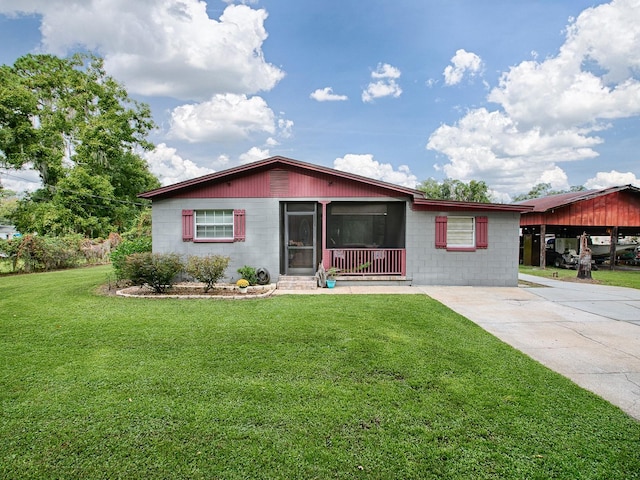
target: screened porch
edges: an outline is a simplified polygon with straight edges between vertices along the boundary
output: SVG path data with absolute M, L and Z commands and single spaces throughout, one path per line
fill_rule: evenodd
M 326 268 L 336 268 L 341 275 L 360 276 L 387 276 L 391 275 L 402 276 L 406 275 L 405 224 L 405 202 L 336 202 L 326 203 L 326 237 L 323 252 L 323 262 Z

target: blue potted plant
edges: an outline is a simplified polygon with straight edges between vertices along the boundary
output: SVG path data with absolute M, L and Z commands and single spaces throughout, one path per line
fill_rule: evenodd
M 335 267 L 331 267 L 326 273 L 326 284 L 327 288 L 334 288 L 336 283 L 336 277 L 338 272 L 336 268 Z

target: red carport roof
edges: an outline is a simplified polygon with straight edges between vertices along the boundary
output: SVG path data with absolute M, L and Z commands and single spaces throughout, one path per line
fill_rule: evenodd
M 604 189 L 597 189 L 566 193 L 527 200 L 516 203 L 517 205 L 528 206 L 532 207 L 531 213 L 540 212 L 545 212 L 578 202 L 620 191 L 629 190 L 640 193 L 640 189 L 631 185 L 611 187 Z

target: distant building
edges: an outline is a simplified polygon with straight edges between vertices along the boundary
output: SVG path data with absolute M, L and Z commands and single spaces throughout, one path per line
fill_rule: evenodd
M 4 240 L 15 238 L 20 236 L 20 234 L 13 225 L 0 225 L 0 239 L 6 239 Z

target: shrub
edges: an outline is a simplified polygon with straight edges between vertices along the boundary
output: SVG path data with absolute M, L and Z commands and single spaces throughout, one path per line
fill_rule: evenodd
M 21 239 L 0 239 L 0 260 L 4 260 L 11 263 L 11 271 L 15 272 L 17 268 L 18 252 L 21 243 Z
M 120 243 L 115 250 L 111 252 L 110 257 L 116 276 L 117 281 L 127 278 L 126 274 L 124 273 L 126 260 L 127 256 L 136 253 L 144 253 L 152 251 L 152 240 L 150 236 L 142 236 L 136 238 L 125 240 Z
M 257 285 L 257 276 L 256 269 L 253 267 L 245 265 L 237 270 L 241 277 L 248 281 L 250 285 Z
M 147 285 L 153 289 L 155 293 L 162 293 L 172 287 L 178 274 L 184 270 L 184 265 L 180 256 L 176 254 L 155 254 L 148 252 L 142 253 L 135 253 L 126 257 L 123 274 L 135 285 Z
M 72 235 L 61 237 L 55 237 L 32 235 L 26 235 L 19 241 L 13 260 L 14 271 L 20 262 L 20 269 L 27 272 L 68 268 L 75 267 L 83 256 L 80 247 L 82 240 L 81 235 Z
M 190 256 L 187 261 L 186 272 L 199 281 L 205 283 L 205 292 L 208 292 L 219 279 L 223 277 L 230 261 L 229 257 L 218 255 L 203 256 Z

